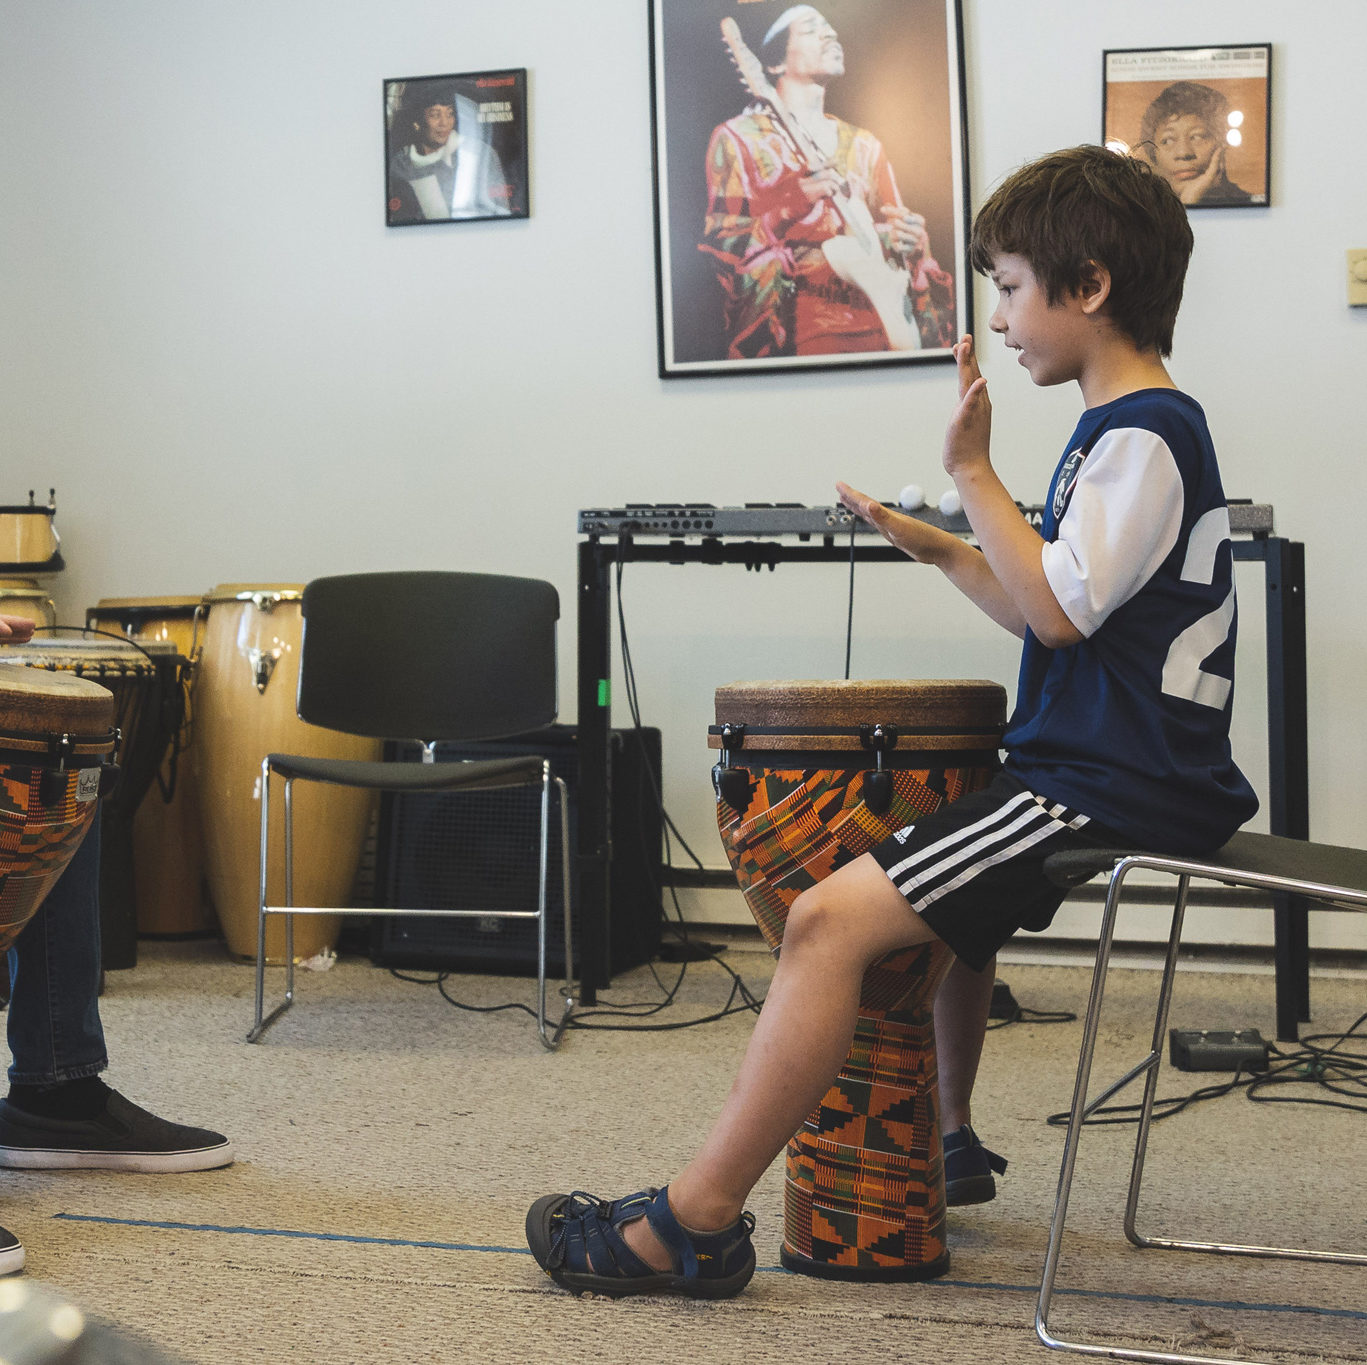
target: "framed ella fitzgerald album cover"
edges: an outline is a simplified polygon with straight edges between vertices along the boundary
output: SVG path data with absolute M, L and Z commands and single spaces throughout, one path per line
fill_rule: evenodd
M 950 361 L 952 342 L 970 328 L 971 287 L 965 271 L 968 208 L 961 18 L 958 0 L 832 0 L 793 5 L 777 0 L 648 0 L 650 16 L 659 368 L 663 377 Z

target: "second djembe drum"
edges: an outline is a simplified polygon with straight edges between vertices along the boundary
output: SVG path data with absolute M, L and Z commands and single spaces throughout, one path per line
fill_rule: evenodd
M 738 683 L 718 689 L 709 746 L 722 752 L 714 771 L 719 831 L 748 906 L 771 949 L 779 951 L 788 909 L 803 890 L 946 802 L 986 785 L 996 770 L 1005 714 L 1005 689 L 991 681 L 789 681 Z M 933 996 L 952 958 L 948 948 L 938 943 L 904 949 L 877 962 L 865 973 L 853 1046 L 836 1081 L 789 1143 L 786 1160 L 783 1265 L 816 1276 L 857 1280 L 917 1280 L 944 1274 L 949 1264 L 933 1026 Z

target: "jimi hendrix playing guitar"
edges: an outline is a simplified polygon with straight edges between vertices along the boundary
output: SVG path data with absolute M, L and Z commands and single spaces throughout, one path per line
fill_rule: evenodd
M 733 19 L 722 20 L 722 37 L 753 103 L 713 131 L 707 157 L 708 207 L 701 249 L 713 258 L 724 291 L 729 359 L 944 348 L 956 341 L 953 279 L 932 257 L 923 219 L 905 207 L 880 141 L 870 133 L 824 112 L 826 83 L 844 72 L 844 54 L 834 29 L 812 5 L 798 5 L 784 12 L 765 36 L 760 59 L 746 46 Z

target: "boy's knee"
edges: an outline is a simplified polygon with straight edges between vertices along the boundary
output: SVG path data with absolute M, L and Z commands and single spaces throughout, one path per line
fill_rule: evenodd
M 783 947 L 786 952 L 800 952 L 807 948 L 816 948 L 829 942 L 832 936 L 841 933 L 840 921 L 844 917 L 833 897 L 826 890 L 823 884 L 817 884 L 801 893 L 789 909 L 784 928 Z

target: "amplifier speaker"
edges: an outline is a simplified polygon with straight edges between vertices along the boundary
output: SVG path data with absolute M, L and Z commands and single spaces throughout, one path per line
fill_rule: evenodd
M 525 910 L 537 907 L 540 795 L 537 787 L 466 793 L 387 794 L 381 805 L 376 877 L 382 906 L 471 910 Z M 659 780 L 662 745 L 658 728 L 611 731 L 613 857 L 610 874 L 610 974 L 655 958 L 659 950 L 662 912 L 662 824 Z M 378 965 L 514 975 L 537 974 L 537 922 L 479 917 L 399 916 L 376 917 L 370 954 Z M 580 798 L 575 726 L 555 725 L 545 730 L 500 741 L 436 745 L 436 762 L 543 754 L 568 790 L 573 906 L 581 904 L 574 868 Z M 564 920 L 557 792 L 552 791 L 548 883 L 548 975 L 564 975 Z M 418 761 L 420 750 L 415 743 L 390 743 L 386 757 Z M 576 974 L 579 968 L 580 923 L 572 919 Z

